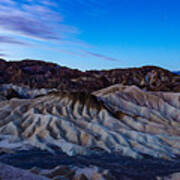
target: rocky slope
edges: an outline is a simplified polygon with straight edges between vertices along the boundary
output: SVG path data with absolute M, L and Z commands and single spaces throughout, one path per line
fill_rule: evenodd
M 48 179 L 71 179 L 100 180 L 104 179 L 145 180 L 177 180 L 180 176 L 180 163 L 179 158 L 180 152 L 179 121 L 180 93 L 162 92 L 149 92 L 142 90 L 135 86 L 123 86 L 119 84 L 94 92 L 92 94 L 72 92 L 63 92 L 43 90 L 34 90 L 22 87 L 9 85 L 5 85 L 1 88 L 0 115 L 0 161 L 21 168 L 29 169 L 25 171 L 13 168 L 5 165 L 1 165 L 0 177 L 10 179 L 16 178 L 15 173 L 22 179 L 43 179 L 42 175 Z M 7 100 L 9 89 L 14 88 L 18 95 Z M 35 148 L 42 149 L 37 152 L 32 150 Z M 29 172 L 36 174 L 32 176 Z M 28 94 L 25 98 L 22 97 Z
M 72 92 L 54 92 L 31 99 L 23 99 L 15 98 L 8 100 L 2 100 L 0 103 L 0 147 L 3 148 L 11 147 L 17 149 L 32 147 L 36 147 L 48 150 L 52 152 L 54 147 L 58 148 L 69 155 L 75 155 L 80 154 L 87 155 L 99 152 L 117 153 L 136 158 L 141 158 L 147 155 L 165 159 L 173 159 L 180 155 L 180 131 L 179 127 L 180 107 L 180 93 L 147 92 L 140 89 L 135 86 L 128 86 L 116 85 L 95 92 L 92 94 Z
M 123 85 L 135 85 L 143 89 L 154 91 L 169 91 L 180 92 L 180 76 L 179 76 L 164 69 L 152 66 L 148 66 L 140 68 L 118 69 L 111 70 L 105 71 L 106 70 L 98 71 L 89 71 L 83 72 L 65 67 L 60 66 L 56 64 L 40 61 L 28 60 L 12 62 L 8 62 L 2 59 L 0 61 L 0 84 L 11 84 L 31 87 L 32 88 L 50 88 L 48 89 L 56 88 L 65 91 L 77 91 L 92 92 L 119 83 Z
M 0 164 L 0 169 L 4 169 L 0 174 L 0 178 L 12 178 L 17 171 L 18 177 L 24 177 L 24 179 L 34 179 L 41 178 L 59 180 L 57 179 L 90 180 L 114 179 L 161 180 L 175 180 L 179 178 L 180 166 L 180 128 L 179 124 L 180 120 L 180 76 L 163 69 L 157 67 L 149 66 L 140 68 L 122 69 L 118 69 L 106 71 L 89 71 L 83 72 L 59 66 L 55 64 L 38 61 L 27 60 L 19 62 L 7 62 L 0 59 L 0 162 L 15 166 L 27 170 L 14 169 L 6 165 Z

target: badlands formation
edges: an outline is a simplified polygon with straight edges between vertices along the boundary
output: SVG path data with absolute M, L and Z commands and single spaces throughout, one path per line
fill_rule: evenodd
M 13 62 L 11 63 L 1 60 L 0 73 L 3 77 L 0 82 L 0 162 L 5 163 L 0 165 L 5 169 L 0 171 L 1 180 L 5 177 L 10 178 L 6 172 L 16 171 L 24 176 L 28 173 L 29 179 L 72 179 L 89 179 L 93 180 L 108 179 L 160 179 L 175 180 L 180 178 L 180 163 L 179 159 L 180 155 L 180 95 L 179 91 L 180 83 L 180 77 L 168 71 L 155 67 L 148 67 L 126 70 L 98 71 L 81 72 L 77 70 L 73 70 L 62 68 L 54 64 L 32 61 Z M 3 69 L 9 70 L 8 75 L 4 78 Z M 10 74 L 12 71 L 16 72 L 16 79 Z M 15 168 L 4 164 L 8 164 L 17 167 Z M 20 76 L 24 73 L 24 79 Z M 92 88 L 88 89 L 91 84 Z M 86 82 L 89 86 L 85 86 Z
M 30 146 L 53 152 L 54 145 L 70 156 L 77 155 L 87 155 L 102 151 L 113 153 L 117 153 L 135 158 L 142 158 L 144 154 L 158 158 L 172 159 L 180 155 L 180 128 L 179 124 L 180 120 L 180 101 L 180 93 L 146 92 L 134 86 L 123 86 L 118 84 L 108 88 L 97 91 L 92 94 L 81 93 L 75 92 L 71 93 L 63 92 L 53 92 L 42 95 L 32 99 L 25 99 L 13 98 L 9 100 L 1 100 L 0 105 L 0 135 L 1 139 L 0 143 L 0 147 L 5 148 L 11 147 L 17 149 L 25 148 Z

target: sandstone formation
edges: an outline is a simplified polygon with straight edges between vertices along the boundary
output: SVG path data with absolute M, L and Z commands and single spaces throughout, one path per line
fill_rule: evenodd
M 111 153 L 115 152 L 124 155 L 136 158 L 141 158 L 147 155 L 160 158 L 169 159 L 176 158 L 180 153 L 180 135 L 179 122 L 180 113 L 179 109 L 180 105 L 180 93 L 147 92 L 140 89 L 135 86 L 129 86 L 115 85 L 90 94 L 73 92 L 52 92 L 46 95 L 40 96 L 33 99 L 21 99 L 15 98 L 8 100 L 0 101 L 0 137 L 1 135 L 0 147 L 4 148 L 11 147 L 16 149 L 23 148 L 30 146 L 53 151 L 52 146 L 56 146 L 69 155 L 86 154 L 96 153 L 100 151 L 105 151 Z

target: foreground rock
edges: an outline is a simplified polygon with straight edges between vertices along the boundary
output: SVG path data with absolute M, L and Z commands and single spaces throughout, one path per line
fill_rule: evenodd
M 81 165 L 82 159 L 74 159 L 74 164 L 73 162 L 65 165 L 58 165 L 51 167 L 47 169 L 41 166 L 49 166 L 47 164 L 55 161 L 59 158 L 59 162 L 68 161 L 71 157 L 64 159 L 58 157 L 58 154 L 56 160 L 54 159 L 53 154 L 48 162 L 43 159 L 47 159 L 48 155 L 44 153 L 39 152 L 40 157 L 38 156 L 34 157 L 35 153 L 32 152 L 31 155 L 34 160 L 33 164 L 30 165 L 31 158 L 27 155 L 31 152 L 26 153 L 20 152 L 20 154 L 13 155 L 12 153 L 9 157 L 11 164 L 14 160 L 14 164 L 13 166 L 21 160 L 21 163 L 19 163 L 18 167 L 25 168 L 28 164 L 32 167 L 25 170 L 15 168 L 2 164 L 0 164 L 1 169 L 0 174 L 0 178 L 4 180 L 12 180 L 16 179 L 21 180 L 32 179 L 36 180 L 47 179 L 60 180 L 58 179 L 77 180 L 123 180 L 179 180 L 180 176 L 178 169 L 180 167 L 177 162 L 171 163 L 167 161 L 161 161 L 156 159 L 140 161 L 134 160 L 129 158 L 122 157 L 121 160 L 119 156 L 116 160 L 112 161 L 111 154 L 109 160 L 103 161 L 103 158 L 93 159 L 102 166 L 100 168 L 96 165 L 91 165 L 93 158 L 89 159 L 87 157 Z M 27 161 L 22 161 L 21 154 L 24 158 L 25 153 L 28 157 L 26 157 Z M 107 168 L 102 168 L 103 164 Z M 42 163 L 40 159 L 44 160 L 42 165 Z M 7 158 L 7 155 L 2 155 Z M 43 154 L 43 158 L 41 157 Z M 0 155 L 1 161 L 2 159 Z M 107 165 L 111 165 L 108 167 Z M 87 163 L 86 165 L 85 160 Z
M 57 180 L 60 179 L 70 179 L 75 180 L 79 179 L 98 180 L 104 179 L 143 180 L 176 180 L 180 178 L 180 163 L 179 159 L 180 151 L 180 133 L 179 129 L 180 105 L 180 93 L 160 92 L 147 92 L 142 90 L 135 86 L 129 86 L 115 85 L 92 93 L 62 92 L 32 89 L 10 85 L 5 85 L 1 95 L 0 104 L 0 161 L 15 167 L 26 169 L 26 170 L 15 169 L 5 165 L 0 166 L 0 176 L 6 180 L 15 178 L 28 179 L 35 178 L 39 175 L 38 180 L 44 178 Z M 6 93 L 8 89 L 14 89 L 19 95 L 9 98 Z M 35 147 L 44 151 L 32 151 Z M 29 95 L 25 100 L 22 95 Z
M 0 163 L 0 179 L 3 180 L 47 180 L 50 179 L 42 176 L 36 175 L 24 170 L 16 168 Z
M 95 167 L 87 168 L 79 168 L 75 167 L 71 168 L 67 166 L 58 166 L 52 169 L 48 170 L 36 168 L 33 168 L 28 171 L 29 170 L 25 170 L 17 168 L 0 163 L 0 179 L 3 180 L 51 180 L 49 179 L 56 180 L 102 180 L 107 178 L 115 179 L 109 172 L 105 170 L 101 170 Z

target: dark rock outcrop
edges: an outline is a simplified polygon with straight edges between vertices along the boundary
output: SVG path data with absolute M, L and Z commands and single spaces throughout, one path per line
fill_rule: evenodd
M 90 71 L 82 72 L 78 70 L 60 66 L 56 64 L 41 61 L 27 60 L 10 62 L 0 59 L 0 84 L 7 84 L 11 83 L 16 85 L 27 86 L 33 88 L 55 88 L 59 89 L 63 91 L 75 91 L 92 92 L 119 83 L 123 85 L 135 85 L 141 88 L 146 90 L 157 91 L 167 91 L 180 92 L 180 76 L 164 69 L 158 67 L 152 66 L 147 66 L 139 68 L 119 69 L 108 70 L 96 71 Z

